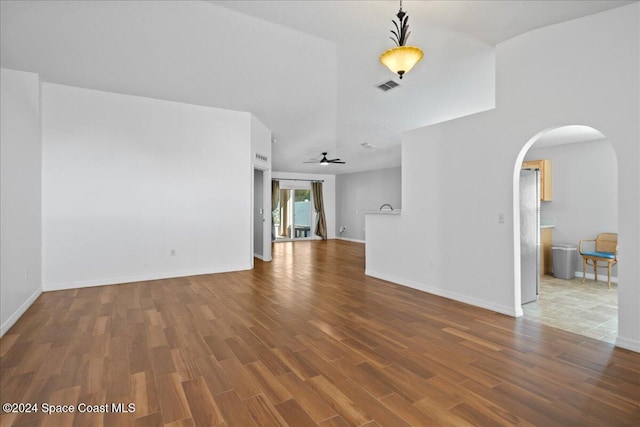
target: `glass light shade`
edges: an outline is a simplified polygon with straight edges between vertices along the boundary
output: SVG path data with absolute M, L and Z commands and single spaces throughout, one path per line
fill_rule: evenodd
M 382 53 L 379 59 L 382 64 L 386 66 L 392 71 L 399 74 L 401 76 L 412 69 L 414 65 L 418 63 L 423 57 L 423 52 L 420 48 L 412 46 L 400 46 L 388 50 Z

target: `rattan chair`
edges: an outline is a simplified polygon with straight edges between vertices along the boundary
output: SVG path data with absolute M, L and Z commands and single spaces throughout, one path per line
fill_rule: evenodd
M 599 233 L 595 240 L 580 240 L 579 245 L 579 251 L 583 259 L 583 274 L 582 283 L 585 283 L 586 269 L 588 264 L 594 266 L 594 277 L 597 282 L 597 268 L 602 268 L 607 267 L 608 271 L 608 287 L 611 288 L 611 267 L 617 263 L 618 245 L 617 234 L 613 233 Z M 583 242 L 595 242 L 595 248 L 593 251 L 583 250 Z M 606 265 L 599 265 L 599 263 L 606 263 Z

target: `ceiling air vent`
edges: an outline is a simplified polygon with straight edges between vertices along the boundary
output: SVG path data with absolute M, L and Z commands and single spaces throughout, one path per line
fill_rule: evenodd
M 380 89 L 385 92 L 398 86 L 399 86 L 399 84 L 392 80 L 390 80 L 377 86 Z

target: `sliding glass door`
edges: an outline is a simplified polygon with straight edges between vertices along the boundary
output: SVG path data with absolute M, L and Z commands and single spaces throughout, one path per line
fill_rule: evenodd
M 275 240 L 284 240 L 307 239 L 312 238 L 312 216 L 314 211 L 312 204 L 311 190 L 304 188 L 281 188 L 286 186 L 285 182 L 281 182 L 279 192 L 279 201 L 272 213 L 273 214 L 274 234 Z

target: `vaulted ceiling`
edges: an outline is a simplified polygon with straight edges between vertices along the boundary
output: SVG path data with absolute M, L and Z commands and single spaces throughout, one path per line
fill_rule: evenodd
M 402 81 L 377 62 L 380 52 L 393 46 L 388 38 L 398 1 L 8 1 L 2 0 L 0 14 L 0 60 L 3 67 L 40 73 L 42 81 L 235 110 L 249 111 L 273 131 L 273 167 L 276 171 L 342 173 L 396 166 L 400 165 L 400 136 L 403 131 L 493 108 L 495 82 L 494 45 L 527 31 L 623 5 L 630 1 L 404 1 L 412 32 L 409 42 L 422 48 L 426 57 Z M 346 165 L 323 166 L 302 163 L 324 152 L 347 161 Z M 384 93 L 375 86 L 393 78 L 401 86 Z M 376 147 L 369 150 L 361 146 L 366 142 Z

